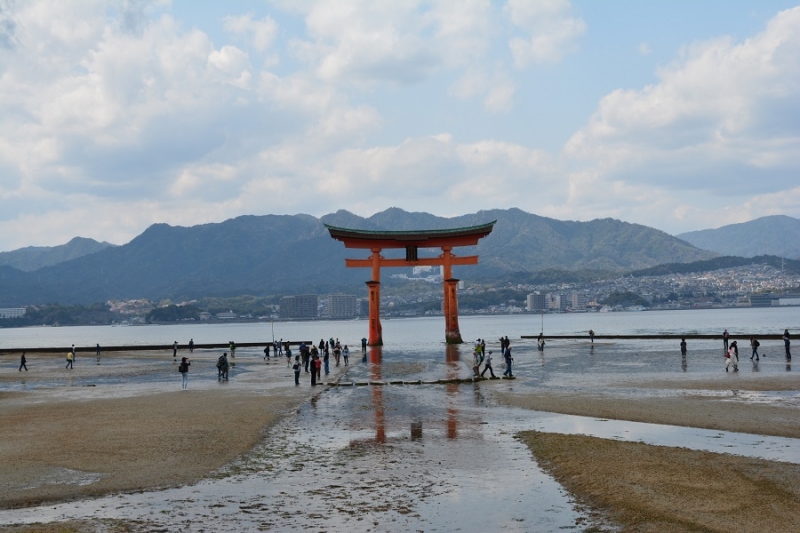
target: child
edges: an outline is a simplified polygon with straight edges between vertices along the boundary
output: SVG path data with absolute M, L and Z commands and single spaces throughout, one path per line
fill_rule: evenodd
M 293 372 L 294 370 L 295 380 L 295 384 L 299 386 L 299 379 L 301 368 L 300 359 L 299 361 L 299 356 L 296 356 L 295 359 L 294 363 L 292 366 Z

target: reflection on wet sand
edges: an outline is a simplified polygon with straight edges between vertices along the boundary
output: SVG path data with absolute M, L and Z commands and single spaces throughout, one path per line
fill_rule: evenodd
M 374 413 L 374 422 L 375 438 L 367 440 L 380 444 L 386 444 L 387 436 L 384 399 L 385 395 L 385 385 L 372 385 L 370 389 L 370 397 L 372 409 Z M 448 439 L 456 439 L 458 435 L 458 407 L 459 383 L 448 383 L 444 385 L 446 412 L 446 434 Z M 369 382 L 374 384 L 386 382 L 382 368 L 383 358 L 383 347 L 371 347 L 363 358 L 368 361 Z M 460 351 L 458 345 L 447 345 L 445 353 L 445 380 L 455 380 L 459 379 L 462 368 Z M 410 433 L 412 440 L 421 440 L 423 435 L 423 423 L 421 419 L 411 421 Z M 357 446 L 365 443 L 365 439 L 351 439 L 350 446 Z

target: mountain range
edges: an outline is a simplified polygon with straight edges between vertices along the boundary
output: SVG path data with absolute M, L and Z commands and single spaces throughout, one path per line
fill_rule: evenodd
M 677 237 L 699 248 L 716 252 L 720 254 L 733 256 L 750 257 L 762 255 L 772 255 L 792 259 L 800 259 L 800 219 L 780 215 L 762 217 L 749 222 L 729 225 L 716 229 L 709 229 L 679 234 Z
M 106 242 L 99 242 L 89 238 L 75 237 L 66 244 L 50 247 L 37 247 L 31 246 L 8 252 L 0 252 L 0 266 L 4 265 L 13 267 L 19 270 L 30 272 L 46 266 L 51 266 L 100 251 L 113 245 Z
M 452 228 L 477 225 L 496 220 L 493 232 L 474 247 L 457 249 L 457 255 L 479 254 L 480 265 L 455 268 L 454 275 L 476 281 L 559 278 L 566 271 L 596 275 L 629 272 L 653 272 L 658 265 L 694 263 L 712 265 L 722 251 L 748 257 L 754 256 L 753 249 L 774 254 L 775 246 L 782 246 L 783 257 L 790 257 L 800 244 L 796 230 L 799 221 L 790 217 L 767 217 L 743 224 L 673 236 L 652 228 L 611 219 L 600 219 L 587 222 L 561 221 L 532 214 L 516 209 L 484 211 L 452 218 L 391 208 L 366 218 L 341 210 L 318 219 L 308 215 L 243 216 L 218 223 L 181 228 L 157 223 L 125 245 L 117 246 L 79 237 L 57 247 L 29 247 L 0 254 L 0 306 L 21 306 L 40 303 L 70 304 L 136 298 L 182 300 L 210 296 L 289 294 L 307 292 L 359 291 L 369 272 L 344 268 L 344 257 L 367 257 L 365 251 L 345 250 L 341 243 L 331 239 L 324 225 L 371 230 L 410 230 Z M 389 271 L 384 273 L 384 282 L 390 284 Z M 384 256 L 401 252 L 386 250 Z M 439 250 L 430 250 L 427 255 L 439 254 Z
M 217 223 L 182 228 L 157 223 L 125 245 L 111 246 L 99 243 L 103 249 L 28 272 L 8 265 L 0 266 L 0 306 L 21 306 L 42 303 L 72 304 L 135 298 L 186 300 L 206 296 L 260 295 L 360 291 L 370 274 L 365 270 L 345 268 L 344 257 L 367 257 L 362 250 L 349 250 L 331 238 L 324 224 L 360 229 L 385 230 L 437 229 L 470 226 L 497 220 L 493 232 L 474 247 L 457 249 L 457 255 L 479 254 L 480 265 L 454 268 L 454 276 L 477 281 L 550 269 L 599 271 L 617 273 L 668 263 L 704 260 L 717 256 L 656 229 L 611 219 L 583 222 L 561 221 L 532 214 L 517 209 L 491 210 L 450 218 L 392 208 L 365 219 L 343 210 L 318 218 L 307 215 L 243 216 Z M 390 271 L 383 274 L 388 283 Z

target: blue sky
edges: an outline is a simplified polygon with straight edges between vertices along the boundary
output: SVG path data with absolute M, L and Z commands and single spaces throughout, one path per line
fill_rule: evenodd
M 294 2 L 288 0 L 227 2 L 167 1 L 0 1 L 0 251 L 32 245 L 57 245 L 77 235 L 123 244 L 157 221 L 180 226 L 214 222 L 245 214 L 324 214 L 344 208 L 365 217 L 391 206 L 452 216 L 484 209 L 517 207 L 540 215 L 575 220 L 611 217 L 676 233 L 745 221 L 771 214 L 800 215 L 800 8 L 788 2 L 491 1 L 374 1 Z

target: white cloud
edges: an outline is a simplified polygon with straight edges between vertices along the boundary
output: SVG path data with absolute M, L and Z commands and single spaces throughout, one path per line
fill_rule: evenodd
M 185 27 L 167 3 L 90 1 L 70 4 L 30 0 L 0 10 L 0 248 L 64 243 L 76 234 L 123 244 L 153 222 L 190 225 L 246 214 L 310 212 L 318 215 L 344 208 L 366 215 L 391 206 L 437 213 L 472 212 L 482 208 L 517 207 L 546 216 L 584 220 L 608 216 L 682 231 L 775 212 L 800 213 L 800 194 L 794 182 L 800 162 L 799 10 L 780 13 L 760 34 L 738 43 L 724 38 L 692 44 L 671 64 L 659 69 L 656 84 L 636 90 L 614 90 L 599 102 L 595 113 L 557 155 L 525 145 L 519 122 L 542 128 L 531 94 L 548 94 L 538 71 L 511 68 L 556 61 L 575 50 L 586 25 L 567 1 L 492 3 L 488 1 L 319 2 L 276 4 L 307 24 L 299 29 L 274 11 L 270 16 L 232 15 L 221 22 L 232 42 L 214 41 L 202 29 Z M 452 111 L 487 120 L 460 131 Z M 287 57 L 276 69 L 278 50 Z M 448 92 L 461 102 L 444 102 Z
M 224 29 L 230 33 L 247 36 L 251 41 L 253 48 L 262 53 L 266 51 L 272 46 L 277 34 L 278 26 L 274 19 L 269 17 L 265 17 L 260 20 L 253 20 L 252 15 L 242 15 L 240 16 L 229 16 L 224 18 Z
M 370 84 L 384 82 L 399 84 L 419 83 L 430 78 L 444 69 L 452 69 L 474 64 L 485 56 L 490 46 L 492 34 L 497 31 L 498 22 L 495 9 L 489 0 L 427 2 L 419 0 L 399 2 L 372 2 L 368 0 L 348 0 L 337 2 L 315 2 L 296 5 L 295 9 L 302 10 L 307 25 L 308 39 L 295 41 L 293 47 L 294 53 L 314 68 L 320 79 L 333 82 Z
M 479 66 L 466 69 L 463 75 L 450 86 L 450 93 L 462 100 L 466 100 L 482 95 L 484 108 L 491 113 L 505 113 L 512 109 L 517 88 L 516 84 L 513 79 L 502 67 L 498 65 L 493 72 Z
M 509 43 L 517 67 L 523 68 L 533 63 L 551 63 L 560 61 L 567 53 L 574 52 L 577 48 L 577 39 L 585 33 L 587 25 L 580 17 L 575 16 L 569 0 L 509 0 L 504 8 L 514 25 L 525 31 L 528 35 L 511 39 Z
M 800 7 L 777 14 L 762 33 L 738 43 L 722 38 L 693 44 L 685 49 L 678 60 L 658 71 L 659 82 L 640 90 L 617 90 L 604 97 L 587 125 L 574 135 L 565 147 L 565 155 L 592 161 L 608 178 L 683 190 L 713 189 L 723 196 L 782 190 L 796 181 L 800 158 Z

